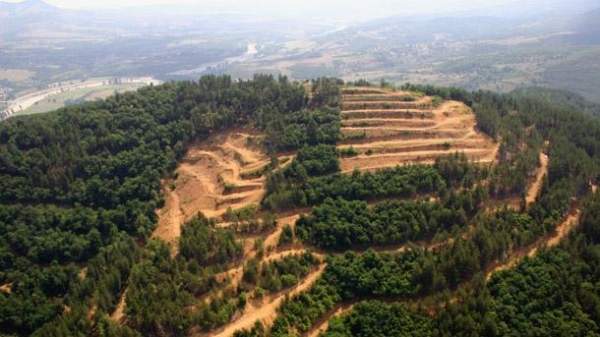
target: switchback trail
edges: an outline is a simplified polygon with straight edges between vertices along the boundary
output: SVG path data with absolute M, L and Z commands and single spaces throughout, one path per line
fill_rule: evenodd
M 256 303 L 249 302 L 241 316 L 220 330 L 206 334 L 199 333 L 192 335 L 198 337 L 231 337 L 238 330 L 250 328 L 258 321 L 262 322 L 266 326 L 270 326 L 276 317 L 277 310 L 283 302 L 285 298 L 293 296 L 307 290 L 320 278 L 326 267 L 326 264 L 322 264 L 299 284 L 291 289 L 285 290 L 277 294 L 266 297 L 262 302 Z

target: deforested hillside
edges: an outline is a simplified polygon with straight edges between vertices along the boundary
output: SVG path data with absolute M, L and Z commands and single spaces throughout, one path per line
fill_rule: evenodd
M 39 116 L 16 117 L 0 124 L 0 332 L 20 336 L 367 336 L 456 336 L 551 335 L 558 330 L 600 335 L 600 317 L 596 312 L 600 274 L 595 269 L 598 237 L 596 182 L 600 171 L 600 121 L 570 105 L 559 105 L 524 94 L 505 95 L 429 86 L 376 86 L 363 81 L 348 83 L 326 77 L 303 83 L 257 75 L 250 81 L 234 81 L 226 76 L 207 76 L 197 81 L 168 83 Z
M 465 153 L 470 160 L 488 163 L 495 160 L 498 147 L 490 138 L 478 132 L 475 128 L 475 115 L 464 103 L 453 101 L 445 101 L 438 97 L 419 96 L 414 93 L 364 87 L 350 87 L 343 90 L 342 103 L 342 151 L 355 151 L 358 155 L 342 159 L 342 171 L 350 171 L 356 168 L 365 168 L 374 169 L 408 163 L 433 163 L 435 159 L 456 152 Z

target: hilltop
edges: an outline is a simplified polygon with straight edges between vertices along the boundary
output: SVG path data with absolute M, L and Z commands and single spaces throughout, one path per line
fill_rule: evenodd
M 439 332 L 449 335 L 523 334 L 537 328 L 541 335 L 563 329 L 600 333 L 590 302 L 600 296 L 586 285 L 600 281 L 593 254 L 599 241 L 597 215 L 600 209 L 597 194 L 599 120 L 579 110 L 576 97 L 563 107 L 525 92 L 508 95 L 429 86 L 405 85 L 401 87 L 323 78 L 304 83 L 258 74 L 250 81 L 235 81 L 227 76 L 205 76 L 198 81 L 170 82 L 41 115 L 15 117 L 0 123 L 0 266 L 0 330 L 20 336 L 94 335 L 103 336 L 301 336 L 370 335 L 392 335 L 407 328 L 425 335 Z M 486 324 L 455 324 L 467 316 Z

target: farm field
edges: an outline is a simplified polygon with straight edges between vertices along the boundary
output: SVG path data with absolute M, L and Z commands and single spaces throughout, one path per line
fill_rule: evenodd
M 121 93 L 129 91 L 134 91 L 146 85 L 142 83 L 127 83 L 123 84 L 102 85 L 97 87 L 75 89 L 50 95 L 35 103 L 26 109 L 15 113 L 15 115 L 22 115 L 44 113 L 61 108 L 69 104 L 73 104 L 107 98 L 115 93 Z

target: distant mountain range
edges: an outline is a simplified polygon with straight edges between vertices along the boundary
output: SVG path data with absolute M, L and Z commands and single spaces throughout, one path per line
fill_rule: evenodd
M 106 28 L 111 27 L 108 25 L 102 25 L 102 21 L 99 17 L 88 12 L 69 10 L 56 7 L 41 0 L 28 0 L 18 3 L 12 3 L 0 2 L 0 18 L 3 22 L 0 32 L 0 36 L 1 42 L 7 43 L 16 40 L 24 41 L 31 39 L 51 38 L 61 37 L 67 39 L 86 39 L 93 35 L 101 33 Z
M 524 0 L 500 6 L 489 6 L 484 10 L 475 10 L 437 15 L 399 15 L 342 25 L 334 20 L 279 18 L 267 18 L 255 15 L 256 11 L 219 13 L 197 6 L 187 11 L 179 7 L 145 7 L 127 11 L 105 10 L 99 11 L 69 10 L 56 7 L 39 0 L 28 0 L 18 3 L 0 3 L 0 68 L 36 73 L 27 82 L 0 78 L 0 84 L 17 92 L 28 88 L 66 79 L 79 79 L 91 76 L 153 76 L 164 80 L 195 77 L 208 73 L 229 73 L 236 77 L 246 78 L 257 72 L 282 73 L 296 79 L 335 76 L 350 80 L 361 78 L 399 82 L 429 83 L 499 91 L 509 91 L 526 86 L 544 86 L 575 91 L 588 99 L 600 102 L 600 54 L 600 9 L 597 0 Z M 257 46 L 251 57 L 243 57 L 248 45 Z
M 2 17 L 11 16 L 19 16 L 21 17 L 29 15 L 41 15 L 56 14 L 60 12 L 64 11 L 41 0 L 25 0 L 27 1 L 13 3 L 11 2 L 0 2 L 0 14 Z

